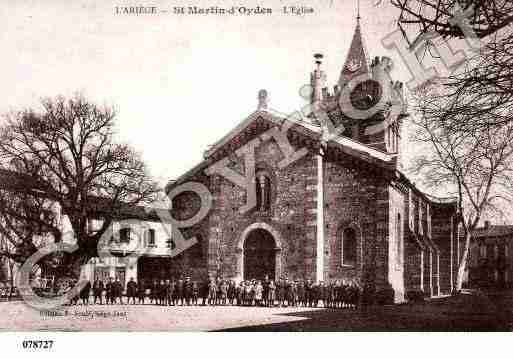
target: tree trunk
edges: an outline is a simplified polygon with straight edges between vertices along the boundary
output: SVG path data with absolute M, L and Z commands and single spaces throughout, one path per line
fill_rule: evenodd
M 13 289 L 15 285 L 14 274 L 14 268 L 15 264 L 14 260 L 8 258 L 8 265 L 10 273 L 9 272 L 10 281 L 10 285 L 11 285 L 9 293 L 9 299 L 7 300 L 11 301 L 13 292 Z
M 470 230 L 466 233 L 465 238 L 465 243 L 463 252 L 461 256 L 461 258 L 458 269 L 456 287 L 456 291 L 461 291 L 465 274 L 467 267 L 470 248 L 471 232 Z M 460 255 L 458 252 L 458 256 Z

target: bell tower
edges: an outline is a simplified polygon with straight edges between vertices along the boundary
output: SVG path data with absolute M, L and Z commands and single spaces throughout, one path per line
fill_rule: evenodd
M 358 13 L 356 26 L 348 53 L 343 67 L 340 74 L 338 84 L 340 88 L 343 88 L 349 81 L 357 76 L 370 73 L 369 56 L 362 34 L 360 19 L 361 19 L 360 14 Z

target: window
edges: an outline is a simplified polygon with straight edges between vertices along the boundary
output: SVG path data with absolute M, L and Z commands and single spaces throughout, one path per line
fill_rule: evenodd
M 480 248 L 480 258 L 482 259 L 486 258 L 486 255 L 487 249 L 485 244 L 481 244 L 479 248 Z
M 504 257 L 507 258 L 508 256 L 508 244 L 505 244 L 504 247 Z
M 148 229 L 147 234 L 147 245 L 150 247 L 156 247 L 155 240 L 155 230 L 153 229 Z
M 499 255 L 499 248 L 497 244 L 495 244 L 494 247 L 494 258 L 497 259 L 498 259 Z
M 172 238 L 168 238 L 166 241 L 166 247 L 172 249 L 172 250 L 176 248 L 175 244 Z
M 271 182 L 269 176 L 264 172 L 260 172 L 256 174 L 256 199 L 257 205 L 256 203 L 257 210 L 262 211 L 266 211 L 270 210 L 271 200 Z
M 352 228 L 347 228 L 343 230 L 342 241 L 342 265 L 347 266 L 354 266 L 356 263 L 356 256 L 357 258 L 356 251 L 357 251 L 356 244 L 356 231 Z
M 120 238 L 120 243 L 129 243 L 130 239 L 130 228 L 123 228 L 119 230 Z

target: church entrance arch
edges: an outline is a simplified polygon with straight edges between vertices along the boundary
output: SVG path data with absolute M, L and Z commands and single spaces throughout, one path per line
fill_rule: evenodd
M 264 229 L 253 229 L 248 235 L 244 243 L 243 251 L 244 263 L 243 274 L 244 272 L 244 280 L 248 280 L 255 279 L 262 280 L 267 276 L 270 278 L 275 278 L 276 266 L 275 247 L 275 243 L 274 239 L 270 233 Z
M 247 228 L 239 239 L 238 246 L 238 258 L 237 262 L 238 270 L 237 276 L 239 280 L 264 279 L 266 275 L 271 279 L 275 280 L 280 277 L 281 267 L 281 239 L 278 233 L 270 226 L 264 223 L 255 223 Z

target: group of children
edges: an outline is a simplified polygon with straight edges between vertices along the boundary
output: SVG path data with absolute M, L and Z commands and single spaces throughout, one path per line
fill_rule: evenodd
M 211 280 L 208 285 L 208 305 L 217 305 L 262 306 L 270 307 L 277 306 L 285 307 L 290 306 L 318 307 L 321 302 L 324 307 L 335 308 L 356 308 L 358 304 L 361 291 L 359 285 L 354 281 L 349 282 L 343 281 L 325 282 L 315 283 L 310 280 L 304 281 L 285 279 L 274 281 L 266 279 L 262 281 L 258 280 L 251 280 L 241 281 L 238 285 L 233 281 L 217 281 Z
M 316 283 L 310 280 L 305 281 L 282 279 L 275 281 L 267 279 L 261 280 L 248 280 L 237 283 L 232 280 L 212 279 L 203 283 L 192 282 L 187 278 L 184 280 L 172 281 L 155 281 L 147 292 L 139 297 L 139 303 L 144 304 L 144 297 L 148 296 L 151 303 L 162 305 L 212 305 L 263 306 L 267 307 L 282 306 L 302 306 L 317 307 L 322 303 L 323 307 L 336 308 L 356 308 L 359 302 L 362 290 L 356 281 L 337 281 Z M 197 301 L 201 298 L 201 304 Z
M 124 304 L 123 297 L 127 296 L 127 304 L 144 304 L 147 299 L 153 304 L 168 306 L 181 305 L 208 305 L 212 306 L 220 305 L 257 306 L 271 307 L 278 306 L 284 307 L 291 306 L 318 307 L 322 302 L 322 306 L 329 308 L 356 308 L 360 300 L 362 290 L 356 281 L 338 281 L 316 283 L 311 280 L 291 280 L 284 278 L 274 281 L 267 278 L 263 280 L 248 280 L 242 281 L 237 284 L 234 280 L 212 279 L 202 282 L 191 281 L 188 276 L 184 279 L 174 280 L 156 280 L 148 285 L 143 281 L 137 283 L 132 277 L 126 287 L 126 292 L 119 280 L 110 279 L 105 284 L 97 278 L 92 285 L 88 284 L 81 290 L 79 296 L 72 299 L 72 304 L 77 304 L 78 298 L 82 299 L 83 304 L 88 304 L 91 288 L 94 296 L 94 305 L 98 302 L 102 304 L 105 293 L 105 304 Z

